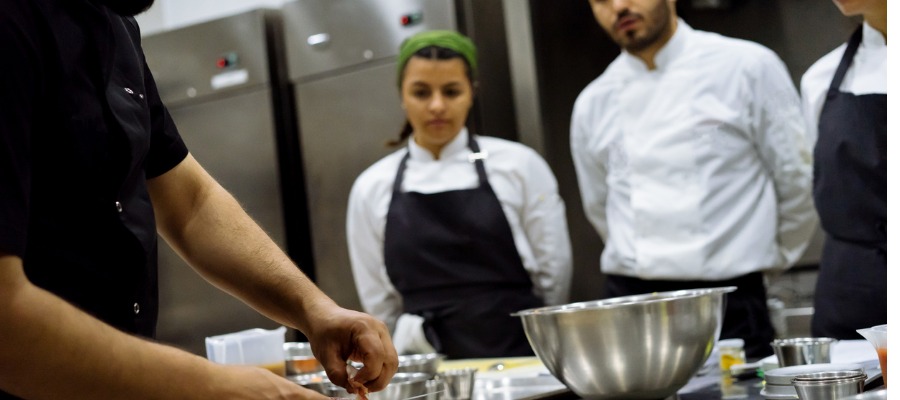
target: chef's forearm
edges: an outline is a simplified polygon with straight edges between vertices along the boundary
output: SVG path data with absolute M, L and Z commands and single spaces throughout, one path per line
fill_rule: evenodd
M 193 238 L 187 248 L 186 259 L 209 280 L 219 287 L 240 298 L 265 315 L 283 324 L 307 331 L 307 318 L 300 317 L 310 315 L 309 310 L 316 308 L 318 303 L 333 303 L 302 272 L 292 261 L 243 210 L 230 194 L 221 189 L 210 192 L 209 197 L 197 211 L 194 222 L 189 225 L 186 235 Z
M 334 306 L 333 301 L 322 293 L 252 219 L 242 208 L 232 195 L 216 182 L 190 156 L 172 171 L 150 181 L 148 186 L 157 216 L 158 229 L 167 242 L 194 268 L 210 282 L 241 299 L 266 316 L 280 323 L 308 332 L 310 318 L 321 305 Z
M 0 389 L 24 398 L 45 399 L 160 399 L 177 392 L 182 399 L 190 394 L 199 399 L 215 394 L 205 391 L 213 382 L 211 370 L 217 366 L 202 358 L 176 349 L 149 342 L 118 331 L 74 307 L 52 294 L 33 285 L 26 279 L 18 257 L 0 255 Z

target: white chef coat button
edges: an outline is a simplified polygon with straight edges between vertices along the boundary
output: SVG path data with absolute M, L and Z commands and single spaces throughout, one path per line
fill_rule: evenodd
M 123 207 L 121 202 L 117 201 L 116 200 L 115 204 L 117 211 L 117 212 L 122 213 L 123 211 Z
M 134 303 L 133 307 L 134 311 L 135 316 L 136 315 L 140 313 L 140 305 L 138 303 Z

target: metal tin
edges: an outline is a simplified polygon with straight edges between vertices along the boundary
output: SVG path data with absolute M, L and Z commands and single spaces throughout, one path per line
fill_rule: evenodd
M 879 390 L 870 391 L 848 397 L 844 397 L 842 400 L 887 400 L 887 389 L 881 389 Z
M 760 393 L 766 400 L 798 400 L 799 397 L 796 390 L 793 385 L 793 379 L 799 375 L 825 372 L 848 371 L 858 372 L 864 375 L 865 369 L 863 365 L 850 363 L 834 364 L 811 364 L 785 367 L 768 370 L 765 374 L 765 384 Z
M 777 357 L 778 361 L 780 367 L 811 364 L 826 363 L 830 362 L 831 349 L 836 340 L 832 338 L 821 337 L 817 338 L 800 338 L 778 339 L 774 340 L 771 345 Z
M 793 384 L 801 400 L 837 400 L 846 397 L 862 393 L 867 375 L 855 370 L 845 371 L 822 372 L 797 375 L 793 380 Z

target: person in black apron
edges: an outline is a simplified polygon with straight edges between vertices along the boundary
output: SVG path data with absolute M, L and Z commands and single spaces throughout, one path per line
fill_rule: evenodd
M 517 311 L 544 306 L 543 300 L 534 294 L 532 281 L 524 266 L 503 208 L 488 180 L 485 164 L 492 161 L 484 157 L 470 157 L 471 164 L 478 176 L 478 187 L 432 193 L 404 192 L 402 186 L 410 154 L 407 150 L 396 172 L 384 229 L 384 266 L 392 284 L 402 297 L 402 313 L 420 316 L 425 337 L 434 350 L 452 359 L 521 356 L 533 356 L 532 351 L 520 321 L 509 314 Z M 401 84 L 412 65 L 411 58 L 421 58 L 436 65 L 445 60 L 462 59 L 466 68 L 466 83 L 471 89 L 475 67 L 474 46 L 468 38 L 452 31 L 432 31 L 416 35 L 407 40 L 401 48 L 398 79 Z M 464 128 L 448 130 L 445 135 L 419 132 L 417 127 L 416 140 L 437 158 L 446 143 L 461 135 L 467 135 L 467 146 L 474 155 L 483 155 L 476 136 Z M 398 145 L 412 133 L 412 126 L 408 121 Z M 461 125 L 469 111 L 457 109 L 456 117 Z
M 420 315 L 425 318 L 426 335 L 435 349 L 451 358 L 473 358 L 533 355 L 520 322 L 510 317 L 512 312 L 542 306 L 543 302 L 532 293 L 532 284 L 518 254 L 509 225 L 497 198 L 488 182 L 482 159 L 474 162 L 479 178 L 479 186 L 473 189 L 427 194 L 400 191 L 408 153 L 398 170 L 388 214 L 385 232 L 385 260 L 388 273 L 397 290 L 403 295 L 404 313 Z M 476 140 L 470 135 L 469 146 L 474 153 L 480 152 Z
M 828 90 L 819 121 L 819 132 L 814 151 L 814 199 L 826 234 L 815 293 L 812 335 L 842 339 L 862 339 L 855 330 L 887 323 L 886 224 L 886 191 L 887 181 L 886 152 L 887 94 L 869 94 L 857 95 L 839 90 L 863 38 L 863 29 L 861 25 L 851 37 Z

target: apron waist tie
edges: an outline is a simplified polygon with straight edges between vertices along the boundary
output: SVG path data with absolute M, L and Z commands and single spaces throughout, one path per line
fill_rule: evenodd
M 404 304 L 404 309 L 408 312 L 417 314 L 421 314 L 421 311 L 447 306 L 449 304 L 458 303 L 460 298 L 468 298 L 476 296 L 483 296 L 487 293 L 531 293 L 533 288 L 529 285 L 516 285 L 505 282 L 501 284 L 482 284 L 463 286 L 452 286 L 433 288 L 411 292 L 402 293 Z

